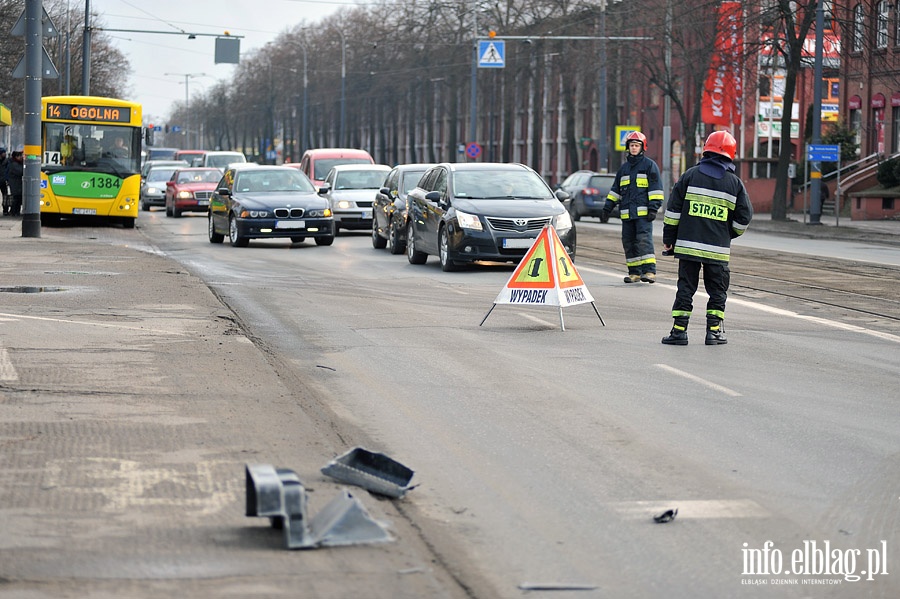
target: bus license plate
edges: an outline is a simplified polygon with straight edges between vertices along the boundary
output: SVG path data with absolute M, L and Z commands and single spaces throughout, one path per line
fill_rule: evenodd
M 73 215 L 96 215 L 96 209 L 92 208 L 73 208 Z
M 534 242 L 536 238 L 503 238 L 503 249 L 515 249 L 530 248 Z
M 276 228 L 281 229 L 301 229 L 306 227 L 305 221 L 276 221 Z

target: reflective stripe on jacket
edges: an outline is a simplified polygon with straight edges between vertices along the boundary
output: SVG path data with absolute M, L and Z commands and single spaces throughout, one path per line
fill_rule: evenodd
M 754 213 L 742 181 L 727 166 L 722 168 L 723 176 L 718 179 L 702 171 L 699 164 L 685 172 L 673 188 L 664 214 L 663 242 L 667 245 L 674 245 L 674 254 L 678 258 L 704 262 L 728 263 L 730 258 L 730 244 L 732 239 L 741 235 L 747 228 Z
M 664 197 L 659 169 L 655 162 L 644 155 L 633 156 L 629 155 L 618 171 L 608 194 L 604 210 L 611 211 L 618 203 L 620 211 L 620 218 L 624 220 L 647 217 L 650 211 L 658 212 L 662 204 Z

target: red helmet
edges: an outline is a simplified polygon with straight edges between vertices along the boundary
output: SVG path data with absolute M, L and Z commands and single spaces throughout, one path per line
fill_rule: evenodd
M 645 135 L 639 131 L 631 131 L 626 135 L 625 140 L 625 147 L 627 148 L 630 141 L 639 141 L 642 145 L 642 151 L 646 150 L 647 144 L 647 140 Z
M 728 131 L 715 131 L 709 135 L 703 148 L 703 152 L 710 152 L 722 155 L 733 161 L 735 156 L 737 145 L 735 138 Z

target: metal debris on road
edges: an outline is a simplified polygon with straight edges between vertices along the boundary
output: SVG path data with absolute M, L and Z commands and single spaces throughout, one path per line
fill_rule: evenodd
M 382 453 L 372 452 L 363 448 L 357 447 L 333 460 L 321 469 L 322 473 L 342 482 L 359 486 L 372 492 L 394 498 L 402 498 L 408 490 L 415 488 L 408 485 L 414 474 L 414 471 Z
M 521 590 L 530 591 L 583 591 L 594 590 L 598 588 L 596 585 L 586 584 L 552 583 L 522 583 L 517 587 Z

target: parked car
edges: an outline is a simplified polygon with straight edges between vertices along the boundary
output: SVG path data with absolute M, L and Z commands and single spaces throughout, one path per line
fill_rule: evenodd
M 241 152 L 231 151 L 206 151 L 203 155 L 199 162 L 194 164 L 196 166 L 219 168 L 223 173 L 231 164 L 247 163 L 245 155 Z
M 342 164 L 333 167 L 326 176 L 318 192 L 326 197 L 334 214 L 336 234 L 340 229 L 372 229 L 372 212 L 375 194 L 384 184 L 385 179 L 391 168 L 385 165 L 367 164 Z
M 569 195 L 561 190 L 553 191 L 542 177 L 526 165 L 499 163 L 442 163 L 427 171 L 417 186 L 408 195 L 409 217 L 407 228 L 407 258 L 411 264 L 425 264 L 429 255 L 438 255 L 443 271 L 457 270 L 461 264 L 482 261 L 516 262 L 523 257 L 546 224 L 554 226 L 567 253 L 573 258 L 576 250 L 576 233 L 569 213 L 562 203 Z
M 316 148 L 305 151 L 299 163 L 293 163 L 288 165 L 300 170 L 310 178 L 314 185 L 321 186 L 332 167 L 343 164 L 375 164 L 374 160 L 370 154 L 364 150 L 348 148 Z
M 372 237 L 373 248 L 381 249 L 389 246 L 391 254 L 400 254 L 404 252 L 406 247 L 407 209 L 407 196 L 410 190 L 416 187 L 422 176 L 433 164 L 407 164 L 394 167 L 386 177 L 384 185 L 376 194 L 373 208 Z
M 175 170 L 171 178 L 166 182 L 165 201 L 166 215 L 177 218 L 181 216 L 183 212 L 207 212 L 210 198 L 222 176 L 222 172 L 214 168 L 185 168 Z
M 571 174 L 560 184 L 559 188 L 567 192 L 571 198 L 569 206 L 570 214 L 575 221 L 579 221 L 582 216 L 598 217 L 604 223 L 609 220 L 603 218 L 602 211 L 606 201 L 607 195 L 615 179 L 615 174 L 607 174 L 586 170 L 580 170 Z M 613 215 L 618 217 L 618 204 L 613 211 Z
M 210 243 L 222 243 L 226 234 L 232 246 L 245 248 L 251 239 L 262 238 L 288 238 L 294 243 L 299 243 L 313 237 L 317 245 L 332 245 L 335 235 L 334 220 L 326 198 L 321 197 L 307 177 L 297 170 L 281 166 L 263 166 L 246 164 L 229 167 L 225 172 L 218 187 L 211 196 L 208 217 L 208 235 Z
M 142 211 L 149 211 L 152 206 L 165 206 L 165 200 L 166 184 L 171 178 L 174 172 L 180 168 L 187 167 L 187 163 L 180 161 L 176 164 L 152 164 L 148 169 L 145 176 L 142 179 L 140 191 L 140 207 Z M 154 161 L 148 161 L 149 164 Z

